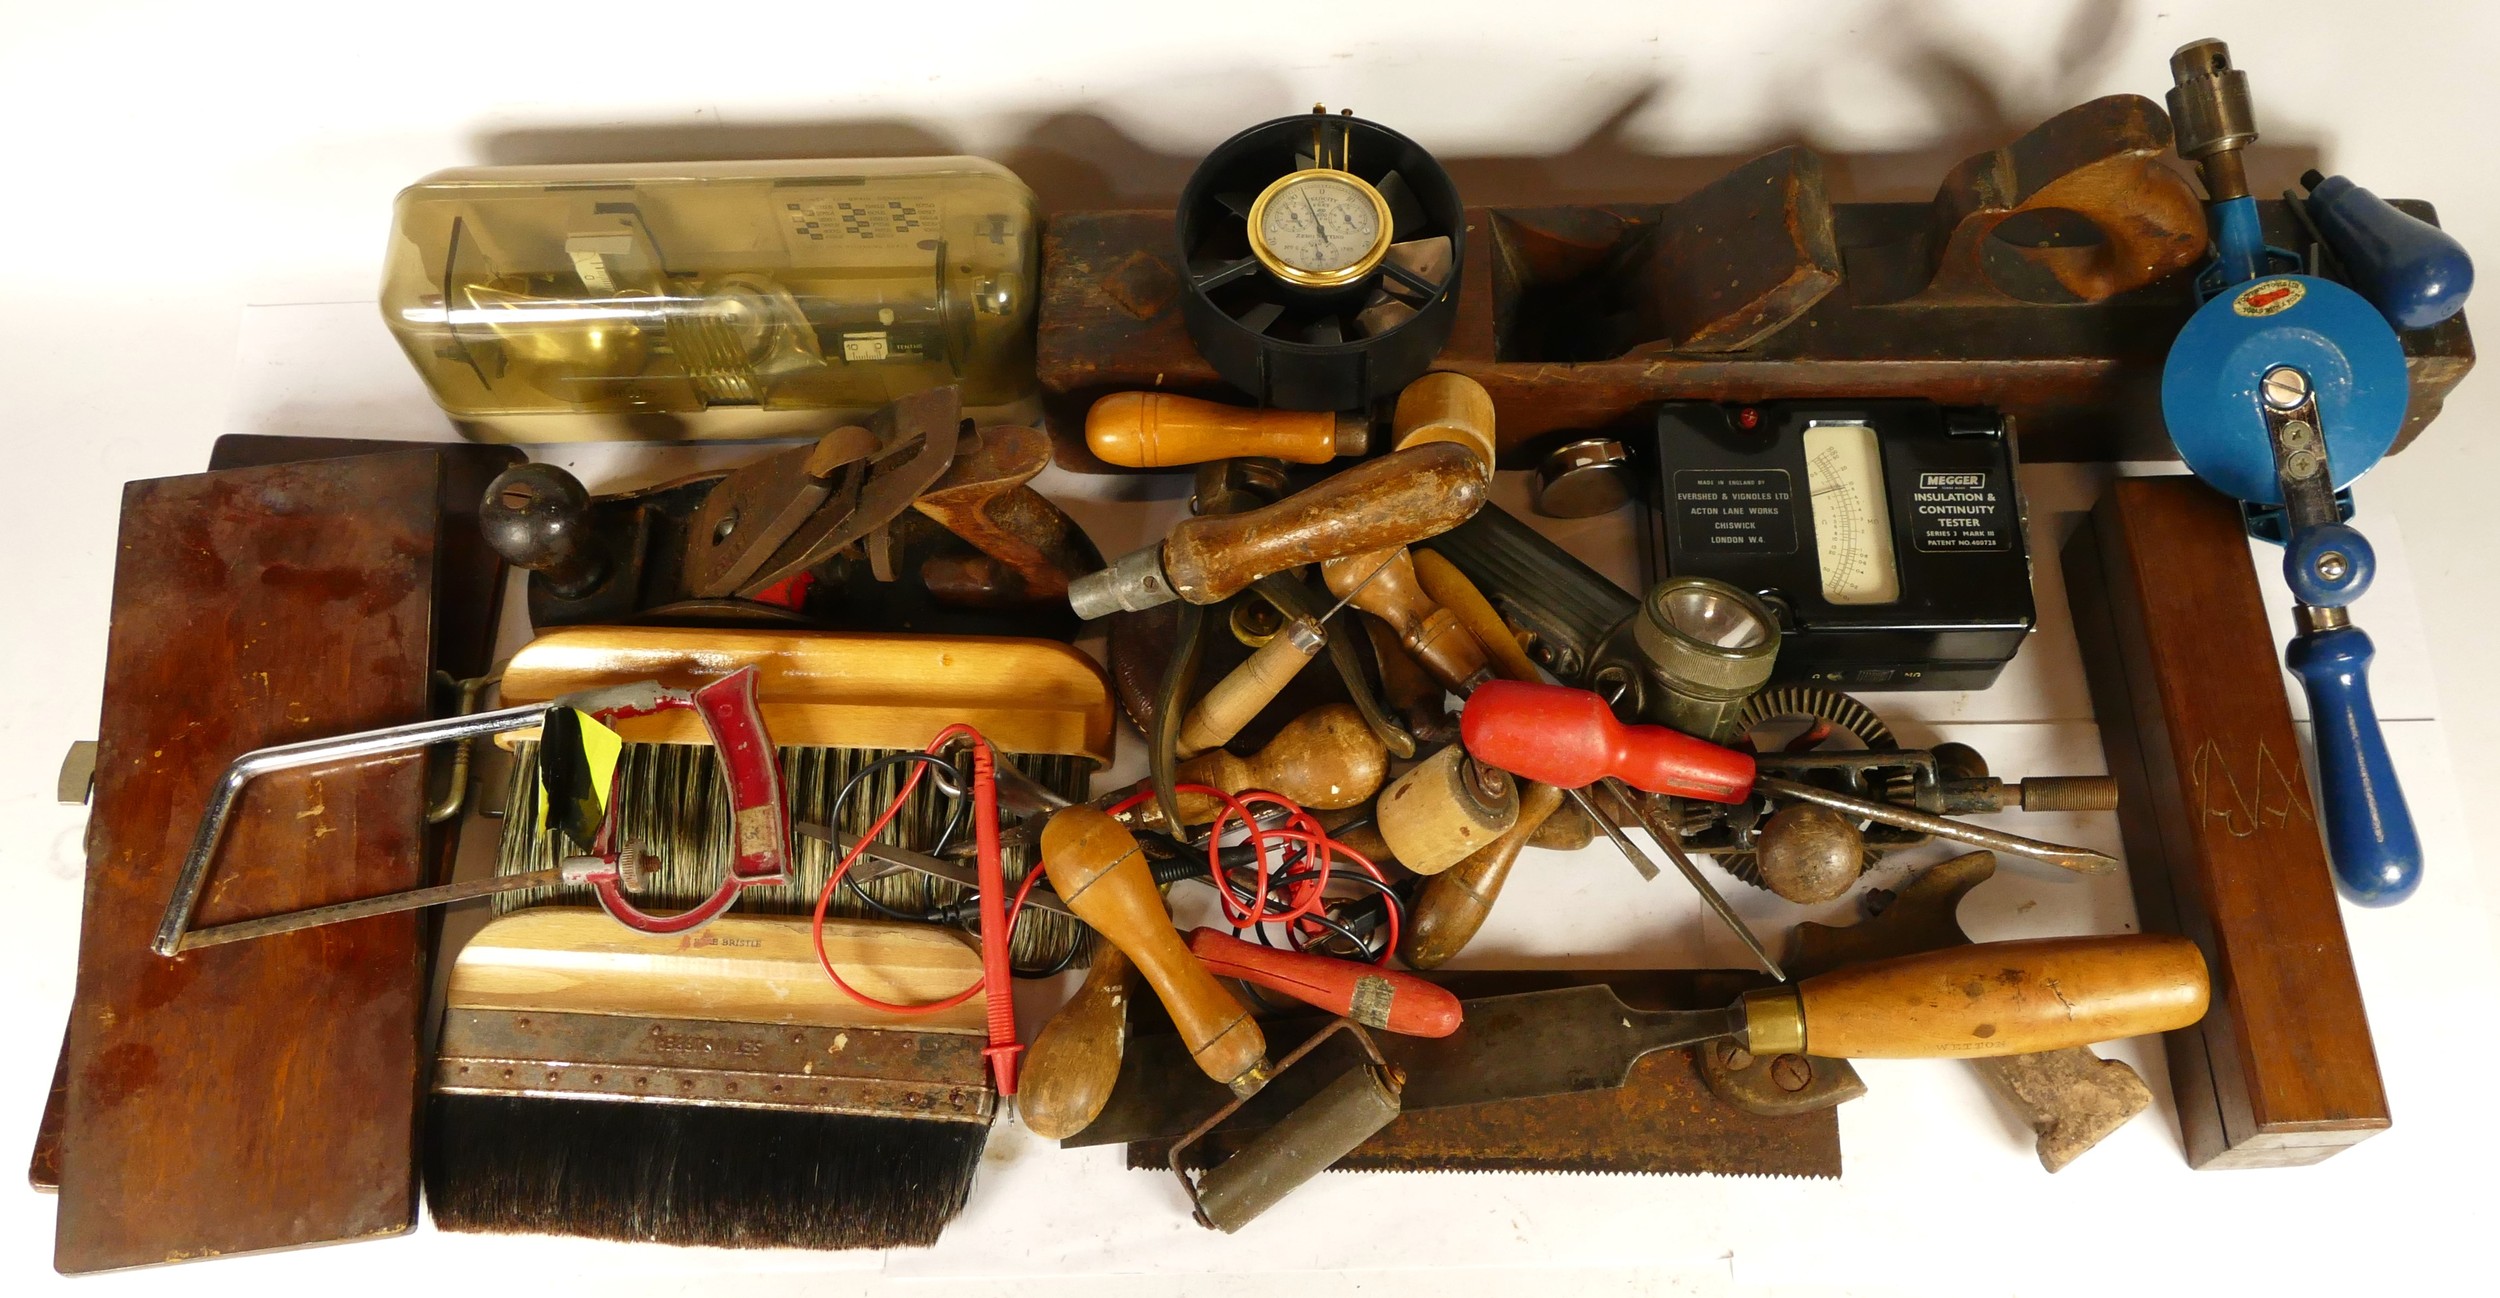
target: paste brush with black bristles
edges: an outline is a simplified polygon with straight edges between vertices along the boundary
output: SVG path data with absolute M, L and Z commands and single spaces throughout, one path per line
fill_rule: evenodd
M 458 954 L 450 977 L 427 1141 L 425 1187 L 436 1223 L 450 1230 L 549 1233 L 728 1247 L 873 1248 L 927 1246 L 964 1206 L 996 1106 L 984 994 L 934 1014 L 896 1015 L 847 996 L 818 962 L 808 916 L 830 871 L 832 848 L 805 836 L 794 844 L 791 884 L 746 888 L 731 914 L 672 938 L 634 934 L 591 907 L 579 888 L 518 895 L 544 903 L 497 916 Z M 925 748 L 953 723 L 969 722 L 1040 781 L 1076 795 L 1111 752 L 1112 702 L 1099 668 L 1067 645 L 1021 639 L 581 626 L 544 634 L 514 657 L 502 680 L 507 701 L 554 697 L 615 676 L 687 683 L 753 664 L 792 817 L 862 834 L 880 807 L 898 808 L 881 841 L 936 851 L 950 795 L 929 777 L 903 797 L 909 767 L 869 768 Z M 623 840 L 648 850 L 636 902 L 655 912 L 679 910 L 713 886 L 732 828 L 714 757 L 689 728 L 640 717 L 614 727 L 622 744 L 611 812 Z M 841 891 L 823 922 L 826 961 L 865 998 L 917 1006 L 990 982 L 974 939 L 955 927 L 843 916 L 861 894 Z M 497 871 L 510 874 L 578 848 L 534 816 L 535 752 L 519 752 Z M 1047 966 L 1083 953 L 1086 931 L 1070 917 L 1036 913 L 1006 925 L 1019 964 Z M 912 914 L 962 908 L 959 888 L 892 876 L 865 885 L 870 899 Z
M 461 952 L 450 975 L 429 1120 L 424 1182 L 432 1218 L 445 1230 L 552 1234 L 718 1247 L 841 1249 L 929 1246 L 966 1202 L 997 1104 L 987 1075 L 984 995 L 935 1014 L 905 1018 L 861 1005 L 836 989 L 818 965 L 807 920 L 730 914 L 693 933 L 659 938 L 633 932 L 593 910 L 550 906 L 492 920 Z M 824 951 L 851 985 L 878 999 L 912 1004 L 950 996 L 983 976 L 981 955 L 963 934 L 943 927 L 876 921 L 826 920 Z

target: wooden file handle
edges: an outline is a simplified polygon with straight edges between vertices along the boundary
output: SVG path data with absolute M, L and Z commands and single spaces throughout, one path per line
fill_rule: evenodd
M 1188 948 L 1216 975 L 1240 979 L 1370 1027 L 1409 1036 L 1444 1037 L 1456 1031 L 1462 1020 L 1461 1004 L 1453 993 L 1412 975 L 1349 960 L 1286 950 L 1245 941 L 1213 928 L 1201 927 L 1188 934 Z
M 1189 758 L 1222 745 L 1234 737 L 1283 690 L 1326 643 L 1319 623 L 1299 618 L 1282 629 L 1205 693 L 1186 717 L 1175 744 L 1178 757 Z
M 1166 1007 L 1194 1059 L 1207 1075 L 1242 1095 L 1253 1093 L 1267 1081 L 1268 1064 L 1263 1033 L 1245 1009 L 1190 952 L 1174 928 L 1141 849 L 1128 830 L 1100 809 L 1074 805 L 1056 812 L 1044 827 L 1040 843 L 1048 879 L 1071 910 L 1132 961 Z
M 1563 792 L 1553 785 L 1522 783 L 1518 819 L 1510 831 L 1444 873 L 1429 877 L 1406 919 L 1398 954 L 1407 965 L 1419 969 L 1438 968 L 1466 946 L 1488 917 L 1518 856 L 1563 802 Z
M 1342 557 L 1322 563 L 1322 575 L 1331 592 L 1393 628 L 1407 651 L 1447 689 L 1465 694 L 1490 671 L 1485 650 L 1452 612 L 1435 604 L 1419 584 L 1413 558 L 1404 546 Z
M 1216 748 L 1182 763 L 1176 770 L 1177 782 L 1208 784 L 1233 794 L 1257 788 L 1281 794 L 1312 810 L 1336 810 L 1358 805 L 1378 792 L 1387 775 L 1387 750 L 1352 704 L 1335 703 L 1316 708 L 1287 724 L 1262 749 L 1246 758 Z M 1213 822 L 1222 805 L 1206 795 L 1182 793 L 1177 805 L 1185 824 Z
M 1361 454 L 1367 440 L 1367 424 L 1359 414 L 1242 408 L 1164 393 L 1131 392 L 1108 395 L 1092 405 L 1086 420 L 1086 442 L 1096 456 L 1111 464 L 1134 468 L 1172 467 L 1240 457 L 1266 457 L 1304 464 L 1323 464 L 1341 455 Z
M 1048 1022 L 1023 1058 L 1016 1105 L 1028 1128 L 1046 1138 L 1058 1140 L 1077 1134 L 1097 1116 L 1108 1099 L 1119 1072 L 1128 1028 L 1128 1005 L 1136 979 L 1136 968 L 1117 946 L 1107 942 L 1099 944 L 1083 984 L 1073 998 Z
M 1231 596 L 1266 574 L 1346 555 L 1394 547 L 1440 534 L 1473 516 L 1485 499 L 1486 482 L 1473 452 L 1455 443 L 1435 442 L 1359 464 L 1266 507 L 1240 514 L 1198 517 L 1175 525 L 1161 549 L 1166 582 L 1183 600 L 1206 605 Z
M 2210 997 L 2207 970 L 2199 949 L 2184 936 L 2137 934 L 2036 939 L 1968 945 L 1845 968 L 1786 987 L 1753 992 L 1744 996 L 1750 1050 L 1755 1054 L 1797 1051 L 1831 1058 L 1890 1058 L 2015 1055 L 2068 1048 L 2183 1028 L 2202 1019 Z

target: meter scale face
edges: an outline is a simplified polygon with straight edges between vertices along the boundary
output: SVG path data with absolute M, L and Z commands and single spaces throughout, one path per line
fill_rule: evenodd
M 1810 423 L 1802 434 L 1823 598 L 1836 605 L 1888 604 L 1897 600 L 1900 592 L 1879 443 L 1874 429 L 1864 423 Z
M 1909 400 L 1765 402 L 1750 406 L 1677 402 L 1661 406 L 1655 438 L 1641 445 L 1636 475 L 1650 508 L 1643 510 L 1649 578 L 1703 576 L 1727 582 L 1760 597 L 1781 620 L 1782 643 L 1773 678 L 1856 689 L 1984 687 L 2016 652 L 2035 619 L 2012 455 L 2001 420 L 1990 412 Z

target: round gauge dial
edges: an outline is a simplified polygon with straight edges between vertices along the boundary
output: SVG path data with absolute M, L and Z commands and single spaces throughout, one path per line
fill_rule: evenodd
M 1329 169 L 1313 169 L 1290 173 L 1271 184 L 1253 203 L 1248 222 L 1252 249 L 1259 261 L 1280 278 L 1305 287 L 1337 287 L 1359 280 L 1376 268 L 1392 240 L 1389 206 L 1375 188 L 1350 173 Z
M 1860 423 L 1817 423 L 1804 430 L 1803 439 L 1823 598 L 1834 605 L 1883 604 L 1898 600 L 1900 589 L 1882 469 L 1881 449 L 1874 428 Z

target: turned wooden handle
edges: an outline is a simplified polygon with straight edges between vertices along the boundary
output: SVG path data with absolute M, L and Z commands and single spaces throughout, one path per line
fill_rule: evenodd
M 1246 759 L 1216 748 L 1179 765 L 1176 782 L 1206 784 L 1233 794 L 1256 788 L 1279 793 L 1312 810 L 1334 810 L 1358 805 L 1379 791 L 1387 772 L 1387 750 L 1351 704 L 1335 703 L 1316 708 L 1287 724 L 1268 744 Z M 1200 824 L 1216 819 L 1222 804 L 1206 795 L 1182 793 L 1177 805 L 1185 824 Z
M 1127 829 L 1096 807 L 1072 806 L 1054 813 L 1041 834 L 1041 849 L 1048 879 L 1071 910 L 1132 961 L 1166 1007 L 1193 1058 L 1208 1076 L 1245 1095 L 1264 1083 L 1268 1071 L 1264 1036 L 1245 1008 L 1190 954 L 1174 927 L 1141 849 Z
M 1417 977 L 1364 963 L 1265 946 L 1239 939 L 1213 928 L 1199 927 L 1188 935 L 1188 948 L 1216 975 L 1239 979 L 1371 1027 L 1409 1036 L 1440 1037 L 1451 1035 L 1462 1023 L 1462 1008 L 1455 994 Z
M 1428 374 L 1409 384 L 1398 397 L 1391 423 L 1394 450 L 1402 450 L 1434 442 L 1449 442 L 1465 446 L 1478 458 L 1481 472 L 1490 478 L 1496 458 L 1495 409 L 1491 396 L 1481 384 L 1465 375 L 1444 372 Z
M 1375 825 L 1401 865 L 1416 875 L 1440 874 L 1506 835 L 1516 822 L 1520 802 L 1516 782 L 1501 770 L 1471 762 L 1462 746 L 1453 742 L 1408 770 L 1379 795 L 1374 811 Z
M 1414 558 L 1417 581 L 1432 601 L 1450 612 L 1486 652 L 1494 673 L 1506 679 L 1537 683 L 1544 679 L 1507 624 L 1480 591 L 1448 559 L 1436 552 L 1425 551 Z
M 1083 984 L 1072 999 L 1045 1026 L 1023 1058 L 1016 1105 L 1028 1128 L 1045 1138 L 1060 1140 L 1076 1134 L 1093 1121 L 1109 1098 L 1120 1069 L 1128 1027 L 1128 1005 L 1136 978 L 1136 968 L 1114 944 L 1100 942 Z
M 1407 548 L 1402 547 L 1342 557 L 1322 563 L 1323 578 L 1332 592 L 1396 630 L 1401 645 L 1445 687 L 1464 694 L 1490 670 L 1484 649 L 1450 611 L 1435 604 L 1418 582 L 1416 566 Z
M 2022 1055 L 2167 1031 L 2195 1024 L 2206 1011 L 2210 991 L 2206 965 L 2193 941 L 2174 935 L 2139 934 L 2035 939 L 1961 946 L 1846 968 L 1804 980 L 1794 988 L 1747 994 L 1749 1032 L 1758 999 L 1786 998 L 1802 1010 L 1802 1051 L 1831 1059 Z
M 1194 518 L 1175 525 L 1161 549 L 1164 574 L 1173 591 L 1188 602 L 1206 604 L 1227 598 L 1266 574 L 1346 555 L 1390 548 L 1440 534 L 1473 516 L 1485 499 L 1485 479 L 1472 452 L 1453 443 L 1432 443 L 1356 465 L 1271 505 L 1245 513 Z
M 1560 788 L 1538 783 L 1522 783 L 1518 819 L 1509 832 L 1445 872 L 1428 878 L 1418 899 L 1406 914 L 1399 955 L 1406 964 L 1417 969 L 1437 968 L 1459 952 L 1475 936 L 1490 913 L 1519 854 L 1564 801 Z
M 1206 692 L 1187 715 L 1176 741 L 1176 755 L 1186 759 L 1217 747 L 1233 738 L 1286 687 L 1326 642 L 1319 624 L 1299 619 L 1287 625 Z
M 1296 463 L 1323 464 L 1340 455 L 1359 454 L 1364 448 L 1366 428 L 1361 415 L 1244 408 L 1164 393 L 1132 392 L 1112 394 L 1097 401 L 1086 415 L 1086 441 L 1096 456 L 1111 464 L 1134 468 L 1172 467 L 1240 457 L 1267 457 Z

